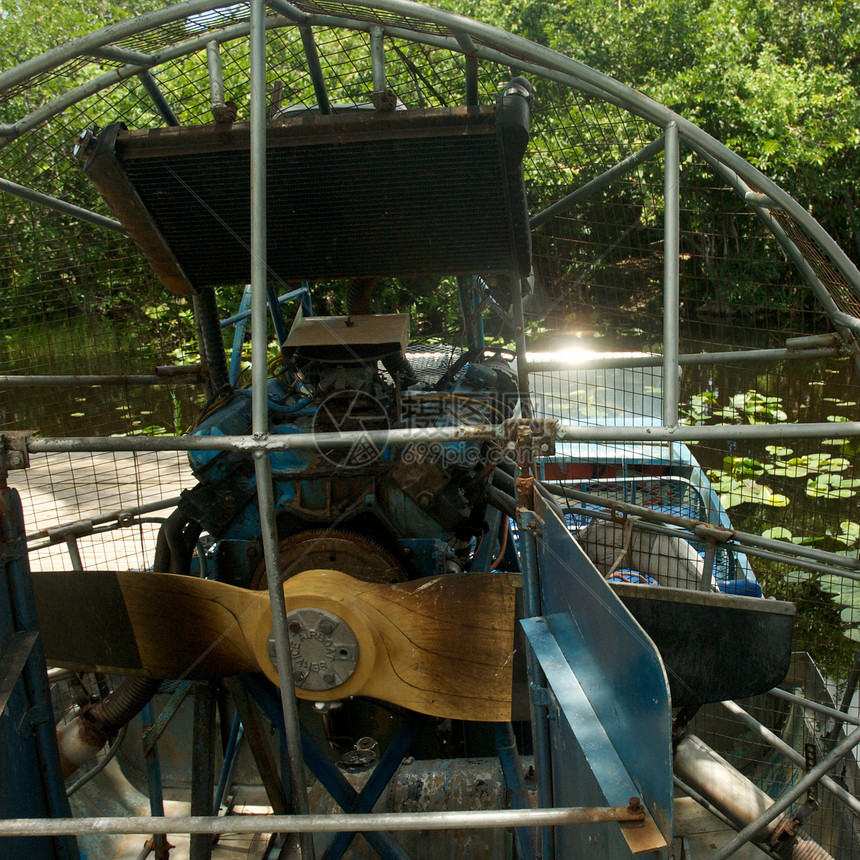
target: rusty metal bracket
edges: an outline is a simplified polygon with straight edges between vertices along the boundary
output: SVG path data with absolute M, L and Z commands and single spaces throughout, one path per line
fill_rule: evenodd
M 28 443 L 35 431 L 4 431 L 0 436 L 0 473 L 15 469 L 24 469 L 29 467 L 29 458 Z
M 533 457 L 555 455 L 555 441 L 558 419 L 521 419 L 506 419 L 502 424 L 502 436 L 507 450 L 512 451 L 527 445 L 533 452 Z
M 698 522 L 693 529 L 696 536 L 706 541 L 712 541 L 716 543 L 724 543 L 728 542 L 734 538 L 735 534 L 734 530 L 702 522 Z
M 517 478 L 515 483 L 517 495 L 517 507 L 529 510 L 534 510 L 535 505 L 534 478 L 530 476 L 526 476 Z
M 554 419 L 506 419 L 501 426 L 505 453 L 514 453 L 521 474 L 516 481 L 518 507 L 533 510 L 535 502 L 533 468 L 537 457 L 550 456 L 555 453 L 555 438 L 558 421 Z

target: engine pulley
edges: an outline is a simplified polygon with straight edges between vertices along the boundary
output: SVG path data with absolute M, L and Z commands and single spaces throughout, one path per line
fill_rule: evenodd
M 394 555 L 378 542 L 355 532 L 335 528 L 325 529 L 321 528 L 299 532 L 284 538 L 279 545 L 279 565 L 282 577 L 289 578 L 304 570 L 336 569 L 363 581 L 380 583 L 404 581 L 408 578 L 406 572 Z M 252 588 L 265 588 L 266 578 L 265 561 L 257 567 L 252 582 Z

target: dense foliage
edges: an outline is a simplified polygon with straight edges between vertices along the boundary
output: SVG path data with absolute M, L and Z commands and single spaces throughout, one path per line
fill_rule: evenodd
M 544 44 L 610 75 L 669 106 L 744 156 L 805 204 L 853 258 L 860 261 L 860 222 L 857 214 L 860 180 L 857 168 L 860 143 L 860 2 L 853 0 L 675 0 L 445 0 L 444 5 Z
M 675 109 L 733 148 L 788 189 L 807 206 L 850 254 L 860 261 L 858 148 L 860 144 L 860 0 L 643 0 L 444 0 L 438 4 L 526 37 L 571 56 L 640 90 Z M 124 17 L 162 6 L 158 0 L 86 0 L 73 4 L 0 0 L 0 67 L 7 68 L 36 53 Z

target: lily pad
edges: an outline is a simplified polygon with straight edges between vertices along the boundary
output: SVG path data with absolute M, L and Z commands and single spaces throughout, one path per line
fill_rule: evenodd
M 765 470 L 765 466 L 756 459 L 748 457 L 724 457 L 723 464 L 727 472 L 736 477 L 757 477 L 763 474 Z
M 860 541 L 860 523 L 849 521 L 841 521 L 839 533 L 833 536 L 834 540 L 846 547 L 852 547 Z
M 766 486 L 758 484 L 752 480 L 738 481 L 729 492 L 720 495 L 720 502 L 726 510 L 744 503 L 759 504 L 771 507 L 785 507 L 789 505 L 789 499 L 785 496 L 774 492 Z
M 813 498 L 819 498 L 832 499 L 853 497 L 860 486 L 860 479 L 849 479 L 838 474 L 824 473 L 807 482 L 806 495 Z
M 856 612 L 860 613 L 860 583 L 834 574 L 825 574 L 819 579 L 822 589 L 834 595 L 835 601 Z
M 722 470 L 709 470 L 707 474 L 713 488 L 717 493 L 725 492 L 729 492 L 737 481 L 729 473 Z
M 766 452 L 778 458 L 788 458 L 794 453 L 793 449 L 782 446 L 774 445 L 769 445 L 765 447 Z
M 765 465 L 765 470 L 770 474 L 777 477 L 782 477 L 795 478 L 806 477 L 811 471 L 805 457 L 801 457 L 788 460 L 778 461 L 774 463 Z
M 787 416 L 782 407 L 782 398 L 774 396 L 766 396 L 752 390 L 732 396 L 730 403 L 731 407 L 743 413 L 747 421 L 752 424 L 769 423 L 779 423 L 787 421 Z
M 794 540 L 792 532 L 788 529 L 780 526 L 776 526 L 768 529 L 762 532 L 762 537 L 771 539 L 791 542 Z
M 860 523 L 848 520 L 840 522 L 840 532 L 851 537 L 855 540 L 860 539 Z
M 842 471 L 851 465 L 850 461 L 829 454 L 815 453 L 809 455 L 805 458 L 811 470 L 815 471 L 832 473 Z

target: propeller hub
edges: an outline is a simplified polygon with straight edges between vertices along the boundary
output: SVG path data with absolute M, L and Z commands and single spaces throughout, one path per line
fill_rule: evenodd
M 355 635 L 347 623 L 335 613 L 320 608 L 304 607 L 287 612 L 287 621 L 290 637 L 291 657 L 295 686 L 310 691 L 328 691 L 345 683 L 354 674 L 359 658 L 359 645 Z M 270 635 L 268 641 L 268 653 L 272 664 L 276 666 L 274 636 Z

